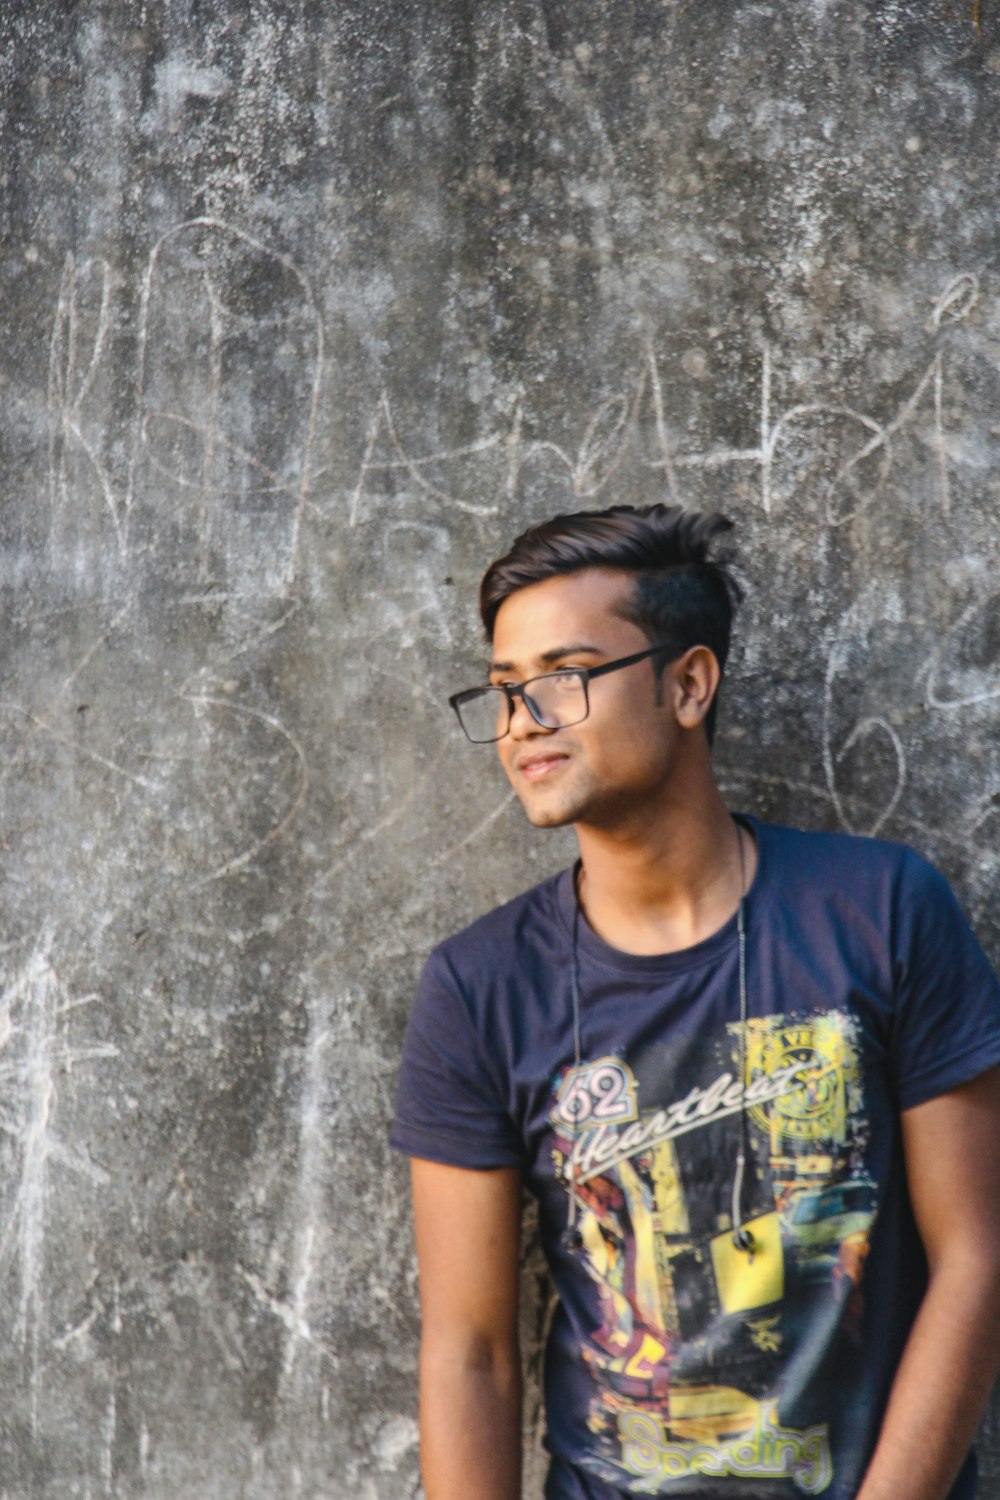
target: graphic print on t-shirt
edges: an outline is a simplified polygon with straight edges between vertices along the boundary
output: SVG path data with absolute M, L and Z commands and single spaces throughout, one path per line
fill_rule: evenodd
M 878 1190 L 862 1166 L 867 1133 L 855 1021 L 840 1011 L 802 1017 L 774 1015 L 749 1020 L 741 1049 L 738 1025 L 731 1025 L 715 1047 L 595 1059 L 565 1073 L 557 1082 L 551 1113 L 554 1167 L 565 1187 L 576 1194 L 581 1259 L 599 1294 L 600 1318 L 582 1352 L 595 1382 L 589 1417 L 596 1455 L 580 1460 L 608 1482 L 643 1495 L 665 1493 L 700 1474 L 790 1482 L 805 1495 L 821 1494 L 833 1478 L 827 1408 L 838 1361 L 859 1331 L 862 1275 Z M 749 1151 L 743 1203 L 743 1219 L 753 1236 L 753 1253 L 738 1250 L 732 1240 L 731 1188 L 744 1111 Z

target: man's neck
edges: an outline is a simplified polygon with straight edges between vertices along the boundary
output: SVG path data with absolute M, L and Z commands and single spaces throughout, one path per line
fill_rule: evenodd
M 611 946 L 632 954 L 654 954 L 683 950 L 711 935 L 732 917 L 757 868 L 753 837 L 733 821 L 712 779 L 694 786 L 677 789 L 658 806 L 643 809 L 626 825 L 610 829 L 578 824 L 576 828 L 583 864 L 578 890 L 582 912 L 591 928 Z

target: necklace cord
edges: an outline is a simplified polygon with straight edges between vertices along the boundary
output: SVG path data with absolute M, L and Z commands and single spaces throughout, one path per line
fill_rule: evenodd
M 733 1242 L 736 1248 L 752 1255 L 754 1247 L 753 1235 L 743 1224 L 744 1183 L 749 1143 L 746 1101 L 746 1050 L 748 1015 L 746 968 L 746 876 L 742 833 L 736 823 L 740 862 L 740 898 L 737 917 L 740 1019 L 739 1024 L 740 1112 L 738 1143 L 732 1193 L 731 1221 L 733 1228 Z
M 578 945 L 578 927 L 580 916 L 580 904 L 577 881 L 579 871 L 574 868 L 573 878 L 574 904 L 572 926 L 571 953 L 571 978 L 574 1038 L 574 1077 L 578 1076 L 582 1059 Z M 567 1225 L 562 1238 L 566 1249 L 575 1250 L 579 1245 L 579 1231 L 576 1226 L 577 1206 L 576 1161 L 577 1126 L 575 1119 L 571 1123 L 571 1144 L 568 1168 L 570 1198 Z

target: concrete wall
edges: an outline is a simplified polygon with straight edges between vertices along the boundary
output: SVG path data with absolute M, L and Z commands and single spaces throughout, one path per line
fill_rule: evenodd
M 733 803 L 779 819 L 911 839 L 953 877 L 992 956 L 1000 959 L 1000 673 L 998 134 L 1000 19 L 986 0 L 823 0 L 793 6 L 733 0 L 518 0 L 492 5 L 341 0 L 337 4 L 87 0 L 3 7 L 2 504 L 2 925 L 0 929 L 0 1494 L 7 1500 L 401 1500 L 415 1493 L 415 1296 L 405 1170 L 384 1145 L 399 1044 L 414 976 L 430 943 L 568 859 L 568 838 L 530 833 L 491 760 L 461 743 L 442 701 L 481 670 L 474 592 L 482 567 L 525 523 L 561 508 L 669 498 L 725 510 L 739 522 L 749 594 L 720 733 L 719 774 Z M 545 1316 L 535 1262 L 525 1276 L 529 1353 Z M 997 1494 L 997 1429 L 985 1452 Z

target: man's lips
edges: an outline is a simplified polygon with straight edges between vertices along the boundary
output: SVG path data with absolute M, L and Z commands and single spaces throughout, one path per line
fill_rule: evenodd
M 541 779 L 568 761 L 569 757 L 565 752 L 554 751 L 537 752 L 531 755 L 522 757 L 517 763 L 516 770 L 527 779 L 533 781 Z

